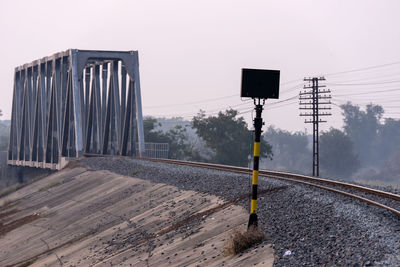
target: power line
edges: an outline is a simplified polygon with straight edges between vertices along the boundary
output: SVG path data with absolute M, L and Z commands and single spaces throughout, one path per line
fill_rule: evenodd
M 341 75 L 355 73 L 355 75 L 365 75 L 365 73 L 359 73 L 362 72 L 374 70 L 375 71 L 382 71 L 382 69 L 400 64 L 400 61 L 390 63 L 345 71 L 344 71 L 327 74 L 325 75 L 332 76 L 334 79 Z M 158 108 L 173 107 L 208 103 L 228 99 L 233 97 L 237 97 L 237 93 L 233 95 L 223 96 L 221 97 L 183 103 L 163 105 L 144 107 L 147 108 Z M 373 81 L 366 83 L 328 83 L 328 85 L 337 86 L 341 87 L 342 86 L 362 86 L 383 85 L 387 84 L 400 83 L 400 80 L 387 80 L 385 81 Z M 390 89 L 382 90 L 367 91 L 356 93 L 343 93 L 336 96 L 340 97 L 369 95 L 379 93 L 400 91 L 400 88 L 388 88 Z M 293 104 L 297 102 L 288 102 L 298 97 L 296 95 L 279 101 L 270 103 L 267 107 L 269 109 L 281 108 Z M 217 114 L 222 110 L 229 108 L 246 105 L 252 100 L 244 100 L 245 103 L 235 105 L 231 105 L 206 111 L 206 114 L 210 115 Z M 191 117 L 197 115 L 197 112 L 186 112 L 188 113 L 178 114 L 162 115 L 162 117 Z M 295 91 L 302 84 L 300 83 L 285 89 L 281 90 L 281 95 Z M 400 73 L 390 73 L 392 74 L 382 73 L 385 75 L 374 76 L 378 78 L 387 77 L 397 77 L 396 75 Z M 300 79 L 295 79 L 281 83 L 281 86 L 300 81 Z M 238 109 L 239 114 L 245 114 L 250 112 L 253 110 L 246 110 L 249 108 Z M 345 100 L 341 99 L 337 99 L 340 101 L 346 101 L 362 102 L 362 100 L 349 98 Z M 371 80 L 371 77 L 367 77 L 349 81 L 366 81 Z M 391 98 L 382 100 L 384 102 L 388 103 L 398 101 Z
M 358 75 L 369 75 L 366 77 L 361 77 L 354 79 L 347 79 L 343 80 L 343 77 L 334 77 L 329 80 L 340 80 L 340 82 L 348 83 L 350 82 L 359 81 L 374 80 L 380 78 L 395 77 L 399 77 L 400 73 L 398 69 L 399 68 L 396 68 L 394 73 L 386 73 L 384 72 L 380 74 L 374 75 L 367 73 L 361 73 Z M 350 76 L 353 77 L 354 77 L 354 75 Z
M 335 92 L 345 93 L 349 92 L 353 93 L 354 92 L 368 92 L 378 90 L 383 90 L 400 88 L 400 84 L 385 84 L 381 85 L 372 85 L 358 86 L 352 87 L 340 86 L 330 85 L 330 87 L 335 89 Z
M 188 112 L 186 113 L 180 114 L 176 114 L 162 115 L 160 116 L 169 117 L 183 117 L 195 115 L 199 112 L 193 113 L 195 112 Z M 218 112 L 222 110 L 228 109 L 234 107 L 242 106 L 247 104 L 249 103 L 242 103 L 240 104 L 227 106 L 210 110 L 207 112 L 214 112 L 218 111 Z M 160 115 L 156 115 L 154 116 L 158 116 Z
M 399 92 L 396 92 L 389 94 L 368 95 L 365 94 L 363 95 L 343 96 L 339 95 L 334 96 L 336 100 L 337 99 L 343 99 L 359 101 L 368 101 L 383 102 L 396 100 L 396 97 L 398 100 L 400 96 Z
M 398 61 L 394 62 L 385 64 L 372 66 L 363 68 L 356 69 L 345 71 L 344 71 L 333 73 L 324 74 L 324 76 L 333 76 L 343 74 L 351 73 L 368 70 L 374 69 L 381 68 L 394 65 L 400 64 L 400 61 Z
M 279 108 L 290 105 L 297 104 L 298 104 L 298 101 L 297 100 L 292 102 L 287 103 L 277 106 L 270 107 L 266 106 L 266 110 L 271 110 Z
M 286 81 L 280 84 L 280 85 L 284 85 L 296 82 L 301 81 L 302 81 L 302 78 L 298 78 L 293 80 L 287 81 Z
M 339 94 L 334 96 L 348 96 L 357 95 L 355 96 L 360 95 L 365 95 L 377 93 L 387 92 L 400 91 L 400 88 L 397 88 L 393 89 L 383 90 L 379 90 L 368 92 L 351 93 L 349 94 Z
M 233 94 L 235 95 L 222 96 L 222 97 L 206 99 L 202 100 L 189 102 L 173 104 L 160 105 L 154 106 L 146 106 L 143 108 L 157 108 L 172 107 L 190 105 L 199 104 L 213 102 L 220 100 L 224 100 L 229 98 L 236 97 L 239 95 L 237 94 Z M 299 87 L 302 84 L 297 84 L 299 85 L 296 85 L 287 89 L 288 90 L 282 90 L 281 93 L 285 93 L 290 92 Z M 299 79 L 295 79 L 297 80 L 294 80 L 282 83 L 281 85 L 283 85 L 299 81 Z M 245 99 L 247 100 L 242 100 L 245 102 L 251 101 L 251 99 Z
M 372 101 L 376 101 L 374 100 L 367 99 L 363 99 L 347 98 L 348 99 L 339 98 L 335 97 L 335 100 L 344 101 L 354 101 L 371 103 Z M 389 103 L 400 102 L 400 100 L 396 99 L 385 99 L 383 100 L 379 100 L 380 103 Z
M 250 109 L 250 110 L 242 112 L 239 112 L 238 115 L 240 115 L 250 113 L 255 109 Z
M 237 93 L 233 95 L 229 95 L 216 98 L 206 99 L 202 100 L 183 103 L 172 104 L 152 106 L 146 106 L 143 108 L 157 108 L 172 107 L 190 105 L 213 102 L 220 100 L 224 100 L 228 98 L 237 97 Z M 346 71 L 337 72 L 333 73 L 325 74 L 327 76 L 333 76 L 341 74 L 351 73 L 369 70 L 377 69 L 395 65 L 400 64 L 400 61 L 379 65 L 372 66 L 363 68 Z M 375 85 L 392 83 L 396 83 L 400 82 L 400 79 L 395 81 L 389 81 L 365 83 L 331 83 L 327 85 L 346 86 L 352 86 Z M 282 94 L 291 92 L 297 89 L 301 84 L 299 84 L 281 91 Z M 298 78 L 281 83 L 281 86 L 284 85 L 300 81 L 301 79 Z M 249 101 L 248 99 L 244 101 Z
M 281 94 L 283 94 L 295 91 L 296 90 L 304 84 L 302 83 L 298 83 L 298 84 L 294 86 L 289 88 L 286 90 L 281 90 Z
M 225 110 L 230 108 L 237 107 L 245 105 L 246 105 L 250 102 L 245 102 L 247 103 L 243 103 L 235 105 L 231 105 L 213 109 L 211 110 L 205 111 L 207 115 L 218 114 L 221 110 Z M 162 118 L 163 117 L 187 117 L 194 116 L 198 114 L 198 112 L 189 112 L 181 114 L 177 114 L 161 115 Z M 281 100 L 277 102 L 270 103 L 268 106 L 269 107 L 274 107 L 275 105 L 283 103 L 296 98 L 298 97 L 296 96 L 292 97 L 290 97 L 286 99 Z M 158 117 L 159 115 L 152 115 Z M 239 111 L 242 109 L 238 109 Z
M 356 86 L 373 85 L 387 84 L 392 83 L 400 83 L 400 80 L 396 80 L 394 81 L 387 81 L 371 83 L 327 83 L 327 85 L 346 86 Z
M 282 100 L 275 102 L 270 103 L 269 106 L 276 104 L 277 104 L 281 103 L 286 102 L 293 99 L 297 99 L 298 97 L 296 94 L 295 96 Z
M 237 94 L 234 95 L 224 96 L 223 97 L 208 99 L 198 101 L 182 103 L 174 104 L 163 105 L 151 106 L 147 106 L 144 108 L 155 108 L 172 107 L 188 105 L 192 105 L 195 104 L 211 102 L 220 100 L 234 97 L 235 95 L 237 98 Z

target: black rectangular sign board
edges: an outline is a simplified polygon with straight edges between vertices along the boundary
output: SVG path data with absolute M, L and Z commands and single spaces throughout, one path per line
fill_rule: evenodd
M 241 97 L 247 97 L 265 99 L 279 99 L 279 92 L 280 70 L 249 69 L 242 69 Z

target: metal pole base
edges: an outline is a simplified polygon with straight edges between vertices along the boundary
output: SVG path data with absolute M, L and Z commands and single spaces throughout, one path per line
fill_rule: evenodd
M 251 213 L 249 218 L 248 229 L 252 227 L 257 228 L 258 226 L 258 218 L 256 213 Z

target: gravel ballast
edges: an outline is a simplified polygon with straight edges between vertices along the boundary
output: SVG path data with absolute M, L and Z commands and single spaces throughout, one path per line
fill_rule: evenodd
M 395 215 L 383 210 L 351 199 L 347 197 L 308 186 L 300 185 L 268 178 L 259 178 L 259 190 L 288 186 L 285 189 L 259 196 L 258 206 L 259 226 L 264 230 L 273 246 L 276 254 L 274 266 L 400 266 L 400 220 Z M 238 174 L 201 168 L 123 158 L 97 158 L 87 158 L 82 161 L 93 169 L 109 170 L 116 173 L 145 179 L 153 182 L 169 184 L 187 190 L 192 190 L 217 195 L 229 201 L 250 192 L 250 175 Z M 248 209 L 249 200 L 239 203 Z

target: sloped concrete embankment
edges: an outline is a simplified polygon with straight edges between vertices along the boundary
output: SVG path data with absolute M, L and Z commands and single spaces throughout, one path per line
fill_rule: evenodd
M 34 266 L 110 266 L 115 264 L 127 266 L 271 266 L 273 262 L 273 252 L 271 246 L 265 243 L 240 255 L 234 256 L 225 256 L 223 250 L 224 244 L 236 228 L 245 229 L 248 218 L 247 212 L 241 207 L 225 202 L 218 197 L 192 191 L 185 191 L 169 185 L 153 183 L 139 179 L 119 175 L 106 171 L 92 171 L 82 167 L 65 169 L 29 185 L 0 200 L 0 266 L 16 266 L 24 264 Z

